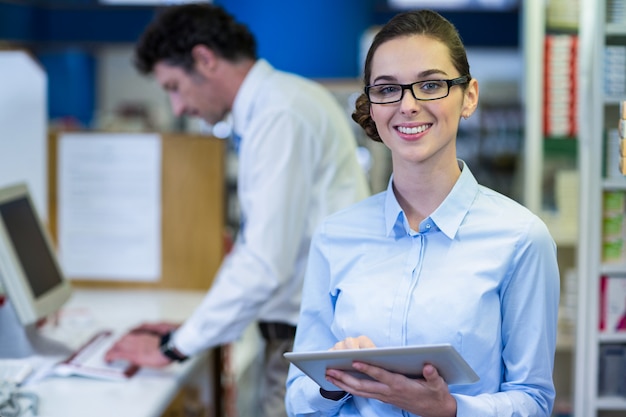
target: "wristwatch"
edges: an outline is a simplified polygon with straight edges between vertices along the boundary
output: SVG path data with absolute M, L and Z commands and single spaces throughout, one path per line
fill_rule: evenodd
M 348 397 L 350 394 L 345 391 L 341 390 L 342 391 L 329 391 L 324 389 L 320 387 L 319 390 L 321 396 L 327 399 L 334 401 L 338 401 L 343 400 L 343 399 Z
M 185 361 L 188 357 L 179 352 L 176 348 L 173 343 L 172 337 L 172 332 L 168 332 L 161 337 L 160 344 L 160 349 L 161 353 L 172 361 L 181 362 Z

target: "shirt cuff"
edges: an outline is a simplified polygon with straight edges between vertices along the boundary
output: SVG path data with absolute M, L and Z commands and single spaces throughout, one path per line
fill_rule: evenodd
M 320 387 L 319 390 L 321 396 L 327 399 L 334 401 L 339 401 L 344 399 L 348 397 L 350 394 L 345 391 L 327 391 Z

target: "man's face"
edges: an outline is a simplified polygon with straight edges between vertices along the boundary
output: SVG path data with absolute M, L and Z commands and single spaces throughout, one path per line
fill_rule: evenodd
M 198 117 L 210 124 L 214 124 L 223 119 L 229 111 L 229 107 L 220 96 L 220 90 L 218 85 L 200 73 L 194 71 L 190 73 L 186 72 L 183 68 L 167 64 L 163 62 L 158 62 L 154 68 L 154 74 L 156 79 L 161 86 L 168 94 L 173 113 L 177 116 L 188 115 L 186 116 Z

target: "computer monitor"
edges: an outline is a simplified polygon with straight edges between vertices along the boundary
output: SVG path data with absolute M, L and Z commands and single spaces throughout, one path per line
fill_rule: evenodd
M 60 309 L 70 296 L 72 290 L 70 282 L 66 279 L 56 259 L 56 255 L 47 231 L 37 213 L 26 184 L 17 184 L 0 188 L 0 283 L 22 326 L 28 326 L 44 318 Z

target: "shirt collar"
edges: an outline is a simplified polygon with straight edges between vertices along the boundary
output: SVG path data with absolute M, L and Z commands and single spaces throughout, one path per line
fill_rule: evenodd
M 248 73 L 238 91 L 234 101 L 231 114 L 233 122 L 233 130 L 239 134 L 245 132 L 247 125 L 252 118 L 254 111 L 255 98 L 261 96 L 260 92 L 263 83 L 275 70 L 265 59 L 258 59 Z
M 459 165 L 462 169 L 461 174 L 450 192 L 438 208 L 425 221 L 431 220 L 442 232 L 452 240 L 455 236 L 463 220 L 475 199 L 478 192 L 478 183 L 468 167 L 462 160 L 459 160 Z M 393 174 L 389 181 L 386 193 L 385 202 L 385 220 L 387 235 L 398 234 L 405 235 L 410 229 L 404 213 L 397 200 L 393 191 Z

